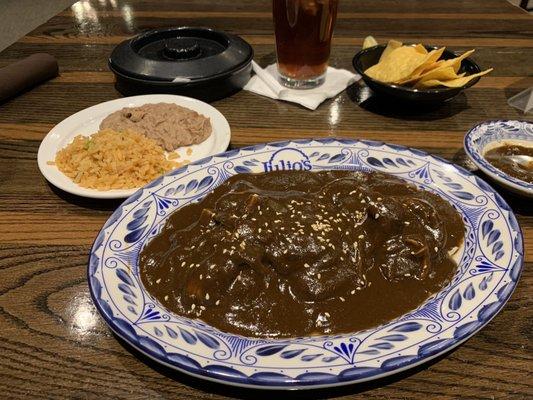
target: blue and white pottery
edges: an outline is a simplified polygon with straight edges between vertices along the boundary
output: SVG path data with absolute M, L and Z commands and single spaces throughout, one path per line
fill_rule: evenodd
M 315 140 L 299 140 L 265 144 L 234 150 L 193 163 L 157 179 L 131 196 L 113 213 L 96 238 L 89 258 L 88 279 L 93 300 L 106 322 L 115 333 L 141 352 L 164 365 L 198 377 L 232 385 L 269 389 L 319 388 L 366 381 L 390 375 L 427 361 L 459 345 L 483 327 L 500 311 L 516 287 L 523 265 L 523 240 L 517 220 L 506 202 L 483 180 L 445 160 L 415 149 L 372 141 L 327 138 Z M 200 321 L 180 317 L 166 310 L 143 288 L 138 273 L 138 252 L 156 234 L 174 210 L 199 200 L 232 175 L 239 173 L 262 172 L 277 169 L 298 169 L 315 171 L 337 169 L 387 172 L 440 195 L 452 204 L 462 216 L 465 224 L 465 243 L 458 253 L 458 269 L 451 283 L 415 310 L 374 329 L 333 336 L 308 337 L 280 340 L 247 338 L 222 332 Z
M 533 197 L 533 185 L 511 176 L 496 168 L 485 159 L 484 154 L 488 151 L 500 145 L 504 142 L 510 142 L 519 144 L 533 148 L 533 122 L 526 121 L 504 120 L 497 121 L 487 121 L 475 126 L 465 135 L 464 142 L 464 148 L 469 157 L 476 165 L 481 170 L 491 178 L 503 186 L 512 191 L 529 197 Z

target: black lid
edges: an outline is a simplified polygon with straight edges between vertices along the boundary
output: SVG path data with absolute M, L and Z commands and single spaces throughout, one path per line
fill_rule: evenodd
M 237 36 L 207 28 L 179 27 L 175 28 L 157 29 L 148 31 L 132 39 L 124 41 L 115 48 L 110 56 L 109 63 L 111 68 L 127 76 L 148 80 L 185 82 L 199 81 L 230 73 L 251 62 L 253 51 L 250 45 L 245 41 Z

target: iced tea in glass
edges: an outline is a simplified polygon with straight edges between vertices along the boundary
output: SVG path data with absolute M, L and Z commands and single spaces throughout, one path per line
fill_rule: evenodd
M 287 87 L 296 88 L 310 88 L 318 86 L 324 82 L 330 54 L 331 40 L 333 30 L 336 19 L 338 0 L 273 0 L 273 15 L 276 39 L 277 63 L 281 83 Z

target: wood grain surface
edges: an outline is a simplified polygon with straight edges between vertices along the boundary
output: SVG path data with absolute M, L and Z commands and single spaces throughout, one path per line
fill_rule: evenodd
M 488 326 L 453 352 L 419 368 L 384 380 L 336 389 L 294 393 L 259 392 L 203 382 L 153 364 L 113 336 L 92 305 L 86 281 L 86 265 L 89 248 L 98 230 L 120 202 L 83 199 L 63 192 L 48 184 L 39 173 L 36 158 L 39 143 L 52 127 L 66 117 L 86 107 L 119 97 L 106 61 L 115 44 L 147 28 L 200 24 L 241 35 L 253 45 L 258 63 L 266 65 L 275 61 L 270 0 L 189 0 L 81 0 L 0 53 L 0 67 L 36 52 L 49 52 L 59 60 L 61 76 L 0 105 L 0 398 L 93 399 L 219 399 L 236 397 L 246 399 L 300 398 L 443 399 L 533 399 L 531 341 L 532 334 L 533 254 L 533 202 L 500 190 L 517 215 L 525 237 L 526 261 L 519 285 L 508 304 Z M 359 83 L 312 111 L 244 92 L 214 103 L 232 126 L 232 147 L 290 138 L 334 136 L 376 139 L 420 148 L 468 167 L 462 145 L 463 135 L 473 124 L 492 119 L 528 119 L 506 103 L 508 98 L 533 84 L 533 17 L 501 0 L 450 1 L 341 0 L 331 60 L 333 66 L 351 69 L 351 60 L 368 33 L 383 41 L 392 38 L 447 46 L 455 51 L 477 48 L 474 58 L 482 67 L 494 67 L 494 72 L 454 100 L 438 108 L 425 110 L 382 103 Z

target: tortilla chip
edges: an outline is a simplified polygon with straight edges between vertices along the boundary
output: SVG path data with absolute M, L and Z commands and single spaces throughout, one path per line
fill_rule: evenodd
M 464 73 L 458 74 L 462 61 L 472 54 L 474 50 L 467 51 L 455 58 L 446 60 L 440 59 L 445 49 L 444 47 L 432 50 L 428 52 L 422 44 L 410 45 L 403 45 L 400 41 L 390 40 L 382 54 L 378 63 L 365 71 L 365 75 L 382 82 L 413 86 L 419 88 L 439 86 L 460 87 L 465 85 L 474 78 L 484 75 L 493 69 L 469 76 Z M 364 42 L 370 41 L 373 37 L 368 37 Z
M 452 66 L 454 69 L 456 73 L 457 73 L 461 66 L 461 64 L 462 60 L 466 58 L 473 53 L 474 53 L 475 49 L 474 49 L 467 51 L 461 55 L 455 58 L 446 60 L 442 63 L 441 67 Z
M 367 36 L 364 40 L 363 44 L 362 49 L 364 49 L 378 45 L 378 43 L 374 37 L 372 36 Z
M 416 68 L 410 76 L 397 83 L 403 84 L 415 82 L 417 80 L 427 72 L 439 67 L 440 65 L 437 60 L 441 57 L 445 49 L 444 47 L 442 48 L 436 49 L 429 52 L 427 58 L 423 64 Z
M 418 45 L 414 46 L 416 51 L 417 51 L 422 54 L 428 54 L 428 53 L 425 47 L 421 44 L 416 44 Z
M 417 82 L 416 87 L 422 88 L 426 88 L 438 86 L 453 87 L 455 88 L 464 86 L 465 85 L 474 78 L 482 76 L 492 71 L 494 69 L 490 68 L 490 69 L 474 74 L 466 76 L 459 77 L 455 79 L 448 80 L 444 80 L 432 79 L 424 81 Z
M 394 40 L 389 40 L 389 41 L 378 62 L 378 63 L 385 60 L 393 50 L 402 47 L 402 42 L 401 42 Z
M 391 51 L 384 60 L 366 70 L 365 74 L 372 78 L 382 82 L 397 82 L 410 76 L 415 69 L 423 63 L 429 55 L 420 54 L 414 47 L 408 46 L 403 46 Z
M 429 80 L 449 80 L 458 78 L 458 77 L 453 68 L 454 67 L 449 66 L 449 67 L 440 68 L 432 70 L 424 74 L 424 76 L 419 79 L 417 83 L 423 82 Z

